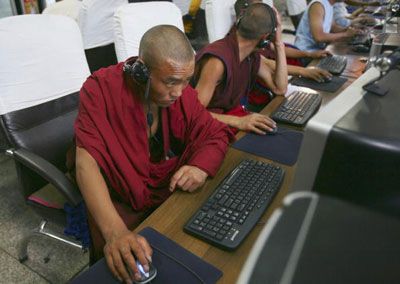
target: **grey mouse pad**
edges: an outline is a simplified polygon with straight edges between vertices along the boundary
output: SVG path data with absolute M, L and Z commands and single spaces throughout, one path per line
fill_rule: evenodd
M 292 130 L 279 126 L 276 134 L 272 135 L 261 135 L 249 133 L 234 143 L 232 147 L 242 151 L 272 160 L 285 165 L 292 165 L 296 163 L 297 159 L 303 136 L 302 132 Z
M 296 78 L 290 82 L 293 84 L 299 86 L 306 87 L 310 88 L 314 90 L 318 90 L 327 92 L 331 92 L 333 93 L 340 89 L 340 87 L 348 80 L 345 78 L 340 77 L 336 76 L 333 76 L 331 81 L 329 82 L 320 83 L 311 79 L 303 78 Z
M 150 227 L 147 227 L 138 233 L 145 237 L 152 247 L 153 251 L 152 260 L 154 265 L 157 270 L 157 275 L 155 279 L 151 281 L 152 284 L 163 283 L 216 283 L 218 279 L 222 276 L 222 271 L 211 265 L 182 247 L 176 243 Z M 120 283 L 117 279 L 113 277 L 107 266 L 105 259 L 103 258 L 92 266 L 86 271 L 75 278 L 70 283 L 75 284 L 94 283 L 98 284 L 113 283 Z

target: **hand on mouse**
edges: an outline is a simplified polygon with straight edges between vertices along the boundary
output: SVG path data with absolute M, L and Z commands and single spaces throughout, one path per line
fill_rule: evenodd
M 257 113 L 251 113 L 251 114 L 241 117 L 237 117 L 237 122 L 235 126 L 237 128 L 244 131 L 250 131 L 254 132 L 258 134 L 265 135 L 267 131 L 272 131 L 276 127 L 276 123 L 270 118 L 268 116 Z
M 132 283 L 132 277 L 137 281 L 141 279 L 139 271 L 136 265 L 135 255 L 147 273 L 149 270 L 149 261 L 151 261 L 152 250 L 145 238 L 127 229 L 124 224 L 120 229 L 110 230 L 110 235 L 104 235 L 106 243 L 104 249 L 104 255 L 108 266 L 113 274 L 119 281 L 127 283 Z M 133 272 L 131 276 L 127 268 L 128 266 Z
M 344 31 L 344 36 L 347 38 L 351 38 L 357 35 L 363 34 L 364 32 L 363 30 L 349 26 L 351 27 L 347 28 L 345 32 Z
M 332 74 L 327 71 L 317 67 L 306 67 L 308 68 L 303 68 L 300 74 L 302 76 L 306 78 L 314 80 L 318 82 L 324 82 L 327 80 L 331 79 L 332 75 Z

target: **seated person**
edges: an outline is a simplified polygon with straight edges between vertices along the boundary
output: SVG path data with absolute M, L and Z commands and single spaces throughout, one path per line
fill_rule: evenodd
M 240 100 L 248 94 L 256 78 L 259 77 L 272 92 L 278 95 L 284 95 L 286 91 L 288 80 L 284 45 L 281 38 L 281 22 L 276 10 L 263 3 L 257 3 L 249 5 L 230 32 L 223 39 L 213 42 L 199 51 L 196 56 L 196 64 L 195 73 L 192 83 L 198 92 L 198 97 L 201 103 L 211 111 L 212 116 L 234 128 L 246 131 L 252 131 L 259 134 L 264 134 L 268 131 L 272 131 L 276 126 L 275 122 L 265 115 L 243 111 Z M 276 65 L 275 70 L 267 65 L 264 57 L 257 52 L 258 48 L 267 39 L 272 40 L 276 51 Z
M 351 27 L 347 28 L 342 28 L 333 21 L 333 4 L 343 1 L 337 0 L 313 0 L 309 5 L 301 20 L 296 33 L 295 46 L 302 50 L 311 51 L 324 49 L 328 43 L 348 39 L 362 32 Z
M 104 255 L 111 272 L 121 281 L 132 283 L 126 265 L 134 272 L 135 278 L 139 280 L 138 270 L 135 264 L 135 256 L 148 270 L 148 262 L 151 258 L 152 251 L 145 239 L 132 231 L 147 215 L 169 197 L 175 189 L 191 192 L 202 186 L 208 176 L 213 176 L 222 162 L 232 135 L 227 126 L 213 118 L 205 108 L 198 101 L 196 92 L 188 83 L 194 72 L 195 58 L 190 42 L 178 28 L 168 25 L 160 25 L 152 28 L 145 33 L 140 41 L 139 56 L 109 67 L 101 69 L 88 78 L 81 89 L 79 112 L 74 126 L 76 138 L 76 179 L 88 209 L 88 219 L 92 240 L 92 261 Z
M 334 20 L 336 24 L 343 28 L 346 28 L 350 26 L 350 25 L 355 26 L 360 26 L 365 25 L 369 23 L 371 24 L 375 23 L 375 21 L 373 17 L 367 16 L 360 16 L 361 11 L 363 10 L 357 10 L 354 12 L 350 14 L 347 9 L 346 7 L 346 3 L 344 2 L 338 2 L 340 3 L 335 3 L 333 6 L 334 16 Z M 353 2 L 355 1 L 350 1 Z
M 300 59 L 304 58 L 317 59 L 325 57 L 329 55 L 330 55 L 329 51 L 322 50 L 310 51 L 305 51 L 294 48 L 289 46 L 285 46 L 285 53 L 287 58 L 290 59 Z M 234 7 L 235 13 L 237 18 L 241 15 L 248 6 L 255 3 L 263 3 L 262 0 L 237 0 L 235 3 Z M 267 48 L 265 48 L 265 52 L 267 52 L 268 56 L 264 54 L 265 57 L 268 57 L 273 56 L 273 51 L 269 53 L 270 46 Z M 288 60 L 288 64 L 293 61 Z
M 287 65 L 289 75 L 301 76 L 303 77 L 312 79 L 321 82 L 326 78 L 332 75 L 328 72 L 319 68 L 314 67 L 308 68 L 304 68 L 299 64 L 298 64 L 290 59 L 313 58 L 321 58 L 330 55 L 330 51 L 321 50 L 309 52 L 307 51 L 302 51 L 291 47 L 285 46 L 285 51 L 288 67 Z M 235 3 L 235 11 L 237 19 L 242 14 L 249 5 L 256 3 L 262 3 L 262 0 L 237 0 Z M 260 54 L 267 58 L 266 63 L 273 69 L 275 69 L 275 62 L 268 59 L 275 59 L 275 54 L 273 46 L 270 45 L 265 48 L 259 50 Z M 293 66 L 295 65 L 299 67 Z

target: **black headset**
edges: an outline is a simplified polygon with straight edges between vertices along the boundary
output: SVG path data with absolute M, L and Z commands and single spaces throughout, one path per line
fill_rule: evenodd
M 272 22 L 272 28 L 270 32 L 269 33 L 268 37 L 261 39 L 257 45 L 257 48 L 266 48 L 270 43 L 274 39 L 277 28 L 277 21 L 275 13 L 273 9 L 268 5 L 264 3 L 259 3 L 266 6 Z M 242 13 L 238 18 L 236 22 L 236 27 L 238 28 L 240 24 L 240 22 L 244 15 L 244 13 Z M 244 11 L 246 9 L 251 5 L 247 2 L 245 2 L 243 6 Z
M 146 84 L 148 81 L 150 77 L 150 72 L 146 65 L 140 60 L 136 60 L 133 64 L 130 64 L 132 60 L 126 60 L 123 66 L 123 71 L 129 75 L 136 81 L 140 84 Z
M 151 82 L 150 76 L 150 72 L 148 68 L 145 64 L 145 63 L 138 59 L 132 64 L 131 63 L 132 60 L 128 60 L 124 62 L 123 69 L 124 73 L 128 74 L 131 78 L 137 82 L 142 85 L 145 85 L 145 90 L 144 97 L 148 104 L 151 102 L 149 102 L 150 80 Z M 150 110 L 147 114 L 147 123 L 151 128 L 151 124 L 152 126 L 154 120 L 153 115 L 151 111 Z

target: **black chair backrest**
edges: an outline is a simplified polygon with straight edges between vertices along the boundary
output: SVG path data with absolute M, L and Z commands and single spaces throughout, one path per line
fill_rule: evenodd
M 77 115 L 79 100 L 79 92 L 24 109 L 15 111 L 1 115 L 0 121 L 3 139 L 6 141 L 3 146 L 16 149 L 20 148 L 24 148 L 31 151 L 47 160 L 64 172 L 66 171 L 65 161 L 68 148 L 72 145 L 74 132 L 73 128 L 73 124 Z M 47 182 L 38 175 L 17 162 L 16 164 L 18 177 L 22 185 L 24 197 L 28 196 L 41 187 Z

